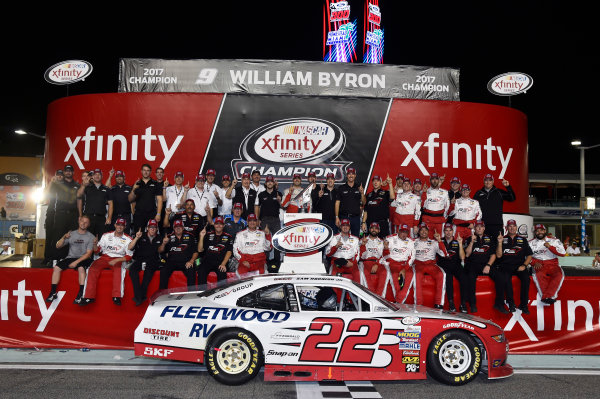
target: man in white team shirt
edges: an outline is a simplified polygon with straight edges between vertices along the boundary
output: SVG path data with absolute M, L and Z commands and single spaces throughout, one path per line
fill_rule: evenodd
M 205 184 L 205 176 L 201 174 L 196 177 L 196 185 L 187 192 L 187 199 L 193 200 L 195 204 L 195 209 L 205 221 L 207 223 L 211 224 L 213 216 L 212 209 L 217 207 L 217 202 L 213 194 L 206 189 Z
M 387 295 L 387 290 L 390 285 L 396 302 L 400 303 L 404 303 L 408 295 L 410 289 L 414 284 L 414 271 L 413 266 L 415 259 L 415 247 L 414 242 L 409 236 L 411 229 L 408 225 L 404 224 L 398 227 L 398 233 L 387 237 L 384 242 L 384 257 L 382 263 L 386 266 L 379 275 L 376 293 L 385 298 Z M 402 274 L 404 283 L 402 287 L 400 287 L 399 281 Z
M 373 292 L 376 292 L 377 284 L 377 280 L 380 273 L 378 273 L 379 269 L 385 270 L 381 262 L 383 256 L 384 244 L 382 239 L 378 237 L 380 232 L 380 225 L 376 222 L 371 222 L 369 229 L 369 234 L 364 236 L 361 241 L 358 267 L 353 275 L 353 280 L 358 283 L 361 284 Z
M 233 246 L 233 253 L 239 263 L 237 272 L 239 276 L 244 277 L 242 276 L 249 273 L 254 274 L 264 274 L 267 259 L 266 254 L 271 251 L 272 247 L 271 242 L 271 235 L 267 226 L 264 231 L 258 229 L 258 222 L 255 213 L 250 213 L 247 220 L 248 225 L 246 229 L 241 231 L 235 236 L 235 240 Z
M 302 205 L 302 198 L 295 200 L 296 196 L 297 196 L 302 192 L 303 188 L 301 185 L 301 178 L 300 174 L 293 174 L 292 186 L 284 190 L 282 204 L 282 208 L 284 208 L 287 213 L 298 213 Z
M 174 185 L 163 188 L 163 193 L 164 199 L 166 203 L 165 209 L 170 209 L 172 214 L 176 214 L 177 212 L 181 212 L 185 210 L 184 206 L 187 196 L 189 189 L 189 184 L 183 185 L 184 175 L 182 171 L 177 171 L 174 176 Z
M 264 185 L 260 183 L 261 177 L 261 173 L 257 170 L 253 170 L 251 174 L 251 178 L 250 187 L 251 188 L 255 190 L 257 195 L 259 194 L 266 189 Z
M 334 275 L 341 274 L 346 274 L 345 277 L 352 278 L 352 274 L 357 272 L 354 271 L 357 267 L 360 249 L 360 239 L 357 237 L 350 234 L 350 219 L 342 219 L 340 222 L 340 232 L 332 238 L 325 251 L 326 257 L 331 257 L 330 274 Z
M 455 236 L 459 236 L 465 240 L 473 234 L 473 229 L 475 222 L 481 220 L 482 216 L 482 212 L 478 201 L 469 197 L 471 190 L 469 184 L 462 184 L 461 189 L 461 198 L 456 199 L 452 213 L 453 217 L 453 223 L 455 227 Z
M 436 260 L 436 254 L 442 257 L 447 257 L 448 255 L 444 245 L 442 244 L 440 234 L 435 231 L 433 240 L 429 238 L 429 229 L 427 225 L 423 223 L 419 226 L 419 237 L 415 242 L 415 260 L 416 304 L 423 305 L 423 284 L 424 274 L 430 275 L 435 281 L 435 288 L 434 307 L 437 309 L 443 309 L 445 292 L 445 284 L 446 278 L 445 273 L 442 268 L 437 265 Z
M 215 200 L 214 204 L 217 204 L 212 209 L 212 213 L 213 217 L 216 217 L 218 213 L 218 202 L 217 197 L 220 193 L 220 187 L 214 183 L 216 175 L 215 169 L 207 169 L 205 175 L 206 180 L 205 185 L 205 190 L 213 195 Z
M 233 202 L 231 198 L 227 198 L 226 193 L 229 189 L 231 185 L 231 178 L 228 174 L 222 176 L 222 187 L 216 186 L 216 190 L 214 191 L 214 195 L 217 201 L 218 205 L 218 215 L 223 217 L 232 213 L 232 208 Z
M 394 218 L 395 229 L 392 231 L 397 231 L 398 227 L 402 225 L 408 225 L 411 229 L 412 237 L 416 237 L 418 228 L 418 223 L 421 216 L 421 197 L 411 191 L 411 182 L 408 177 L 404 177 L 402 187 L 402 192 L 396 195 L 396 206 Z
M 547 236 L 547 232 L 544 224 L 536 224 L 534 230 L 535 238 L 529 241 L 529 244 L 533 253 L 532 265 L 534 270 L 533 278 L 543 303 L 550 304 L 555 302 L 564 279 L 564 273 L 558 262 L 558 257 L 565 256 L 566 253 L 563 245 L 559 239 Z
M 92 263 L 88 271 L 84 290 L 84 294 L 79 304 L 83 306 L 87 305 L 95 301 L 97 288 L 98 279 L 102 270 L 108 268 L 113 270 L 113 278 L 112 297 L 114 305 L 121 305 L 121 299 L 124 294 L 124 278 L 127 270 L 123 267 L 123 262 L 127 262 L 132 259 L 133 251 L 128 248 L 133 239 L 124 233 L 126 222 L 124 218 L 119 218 L 115 223 L 115 230 L 104 234 L 98 243 L 94 251 L 103 253 L 100 257 Z
M 431 186 L 427 189 L 423 205 L 422 218 L 422 222 L 426 224 L 429 228 L 429 239 L 433 238 L 436 232 L 440 234 L 443 232 L 443 225 L 446 220 L 450 203 L 447 190 L 440 188 L 440 179 L 438 173 L 432 173 L 430 177 Z

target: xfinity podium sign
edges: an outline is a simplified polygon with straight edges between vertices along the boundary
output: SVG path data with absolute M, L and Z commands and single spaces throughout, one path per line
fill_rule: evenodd
M 333 230 L 328 226 L 322 223 L 311 223 L 305 222 L 303 223 L 293 224 L 278 231 L 272 238 L 273 246 L 278 250 L 287 253 L 294 253 L 298 254 L 316 251 L 326 246 L 330 241 L 333 236 Z
M 64 61 L 56 64 L 47 69 L 44 75 L 45 80 L 51 84 L 62 85 L 69 84 L 84 80 L 88 76 L 91 74 L 93 68 L 90 62 L 78 60 L 70 60 L 68 61 Z
M 510 96 L 525 93 L 533 84 L 533 79 L 528 74 L 514 72 L 499 75 L 491 79 L 488 84 L 488 90 L 495 95 L 504 96 Z

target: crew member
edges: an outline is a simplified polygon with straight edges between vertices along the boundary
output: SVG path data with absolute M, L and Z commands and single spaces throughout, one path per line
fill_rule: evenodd
M 205 219 L 199 213 L 195 212 L 195 203 L 193 199 L 189 199 L 185 201 L 184 207 L 185 211 L 177 213 L 171 217 L 171 213 L 169 208 L 166 209 L 167 217 L 164 218 L 163 226 L 169 232 L 173 232 L 173 223 L 177 220 L 181 220 L 184 226 L 184 230 L 193 236 L 196 244 L 198 243 L 200 231 L 207 226 Z M 169 225 L 169 219 L 171 223 Z
M 125 234 L 129 234 L 131 232 L 132 212 L 133 204 L 129 201 L 128 197 L 132 190 L 130 185 L 125 184 L 125 176 L 123 171 L 117 170 L 114 175 L 115 177 L 115 185 L 111 186 L 110 179 L 106 185 L 110 188 L 110 197 L 113 202 L 113 210 L 111 222 L 113 226 L 117 219 L 121 218 L 126 221 Z
M 421 202 L 423 202 L 424 190 L 423 183 L 420 178 L 415 178 L 413 182 L 412 192 L 416 195 L 421 199 Z
M 230 215 L 232 212 L 232 199 L 226 197 L 226 193 L 231 185 L 231 180 L 230 176 L 226 174 L 222 178 L 222 187 L 215 186 L 215 190 L 213 192 L 218 204 L 218 215 L 225 217 L 226 215 Z
M 448 190 L 449 202 L 450 200 L 449 214 L 447 219 L 447 223 L 452 223 L 454 218 L 453 213 L 454 208 L 456 200 L 462 196 L 461 189 L 461 180 L 457 177 L 453 177 L 450 182 L 450 190 Z
M 307 176 L 308 180 L 308 197 L 310 198 L 306 208 L 308 213 L 310 213 L 314 212 L 313 207 L 314 209 L 314 205 L 312 201 L 312 192 L 316 190 L 317 186 L 316 181 L 316 174 L 314 171 L 310 171 Z
M 214 219 L 214 231 L 208 232 L 204 228 L 200 233 L 200 238 L 198 246 L 198 253 L 202 254 L 202 260 L 198 272 L 198 285 L 203 285 L 207 283 L 207 278 L 210 272 L 215 272 L 218 281 L 227 280 L 227 264 L 232 254 L 233 248 L 233 237 L 224 231 L 224 219 L 219 216 Z
M 205 224 L 212 224 L 213 213 L 213 208 L 217 208 L 217 202 L 213 194 L 205 188 L 205 176 L 200 174 L 196 178 L 196 185 L 187 192 L 187 199 L 192 199 L 195 205 L 194 209 L 199 213 L 202 219 Z
M 335 188 L 335 178 L 333 173 L 327 173 L 326 185 L 320 184 L 319 189 L 311 191 L 311 196 L 314 207 L 314 212 L 323 214 L 321 222 L 332 228 L 334 234 L 338 234 L 338 228 L 335 223 L 335 203 L 337 195 L 337 188 Z
M 161 213 L 163 200 L 162 195 L 162 191 L 163 185 L 150 177 L 152 169 L 149 164 L 143 164 L 141 170 L 142 174 L 142 178 L 135 183 L 128 197 L 129 201 L 136 203 L 133 218 L 133 227 L 136 232 L 142 229 L 147 225 L 148 220 L 153 219 L 160 223 L 161 219 Z
M 147 230 L 145 234 L 139 230 L 129 245 L 129 250 L 133 251 L 133 261 L 129 268 L 129 273 L 132 283 L 134 294 L 134 301 L 137 306 L 141 305 L 147 298 L 147 291 L 149 286 L 156 271 L 158 271 L 161 264 L 161 260 L 159 255 L 158 250 L 162 243 L 162 239 L 158 234 L 158 224 L 155 219 L 149 219 L 147 226 Z M 139 275 L 140 271 L 144 272 L 141 284 Z
M 246 220 L 242 218 L 243 209 L 243 205 L 240 203 L 235 203 L 233 206 L 233 213 L 224 216 L 224 230 L 233 237 L 234 241 L 237 234 L 241 231 L 247 228 L 247 224 Z
M 387 237 L 384 242 L 383 263 L 385 266 L 385 270 L 381 270 L 378 277 L 378 286 L 375 292 L 385 298 L 387 295 L 387 290 L 390 285 L 391 287 L 395 301 L 399 303 L 404 303 L 407 299 L 410 288 L 415 285 L 414 275 L 415 246 L 413 240 L 409 237 L 411 229 L 408 225 L 405 224 L 398 226 L 397 233 Z M 400 284 L 401 277 L 403 282 L 402 287 Z
M 471 190 L 469 185 L 463 184 L 461 187 L 461 197 L 455 200 L 454 208 L 452 212 L 454 225 L 456 230 L 454 234 L 464 239 L 469 238 L 472 234 L 472 230 L 476 221 L 482 219 L 482 213 L 480 207 L 479 202 L 469 197 Z
M 520 301 L 519 309 L 525 314 L 529 314 L 528 305 L 528 296 L 530 281 L 529 269 L 533 253 L 526 238 L 521 236 L 517 235 L 517 225 L 515 220 L 511 219 L 507 221 L 507 228 L 508 234 L 503 237 L 500 233 L 497 238 L 498 242 L 496 250 L 496 257 L 499 262 L 498 272 L 494 274 L 496 290 L 496 296 L 494 308 L 502 313 L 508 313 L 504 307 L 503 303 L 505 296 L 509 307 L 510 312 L 516 312 L 513 295 L 512 276 L 514 274 L 518 276 L 521 282 Z
M 256 170 L 256 169 L 252 171 L 251 176 L 250 188 L 251 188 L 255 191 L 256 191 L 257 195 L 261 193 L 261 192 L 265 190 L 265 186 L 264 185 L 260 184 L 261 176 L 260 171 Z
M 347 218 L 340 221 L 340 233 L 333 236 L 327 247 L 325 252 L 327 257 L 331 258 L 330 268 L 330 272 L 332 275 L 341 274 L 349 274 L 348 278 L 352 278 L 352 274 L 357 273 L 353 270 L 356 269 L 360 252 L 360 241 L 358 237 L 350 234 L 350 222 Z
M 411 182 L 408 177 L 404 177 L 402 188 L 402 192 L 396 195 L 395 201 L 396 205 L 393 221 L 394 225 L 394 231 L 397 232 L 398 227 L 401 225 L 407 225 L 411 230 L 408 235 L 416 238 L 417 234 L 419 221 L 421 217 L 421 196 L 411 191 Z
M 216 171 L 213 169 L 206 169 L 206 177 L 205 190 L 210 193 L 211 193 L 215 200 L 217 205 L 212 209 L 212 214 L 214 218 L 218 214 L 218 204 L 219 202 L 217 198 L 221 194 L 220 187 L 214 183 L 216 175 Z
M 553 304 L 556 300 L 560 289 L 564 280 L 564 273 L 559 264 L 558 257 L 565 256 L 566 252 L 560 240 L 548 236 L 544 224 L 536 224 L 534 231 L 536 237 L 528 242 L 533 253 L 533 258 L 532 263 L 534 271 L 533 278 L 542 302 L 549 304 Z
M 174 185 L 169 186 L 163 188 L 163 195 L 166 203 L 165 210 L 170 209 L 171 215 L 184 211 L 184 202 L 186 201 L 189 188 L 189 184 L 183 185 L 184 175 L 182 171 L 177 171 L 174 176 Z
M 101 271 L 107 268 L 112 269 L 113 273 L 113 277 L 112 298 L 115 305 L 121 305 L 121 299 L 124 294 L 124 279 L 126 271 L 122 263 L 131 260 L 133 253 L 129 248 L 132 238 L 123 233 L 127 222 L 123 219 L 117 219 L 114 231 L 105 233 L 100 240 L 95 251 L 103 253 L 100 257 L 92 263 L 88 271 L 85 285 L 84 294 L 79 304 L 83 306 L 91 303 L 95 301 L 98 281 Z
M 91 265 L 94 246 L 96 242 L 96 238 L 87 229 L 90 223 L 89 218 L 84 214 L 79 220 L 79 225 L 78 229 L 67 233 L 57 241 L 56 246 L 58 248 L 68 246 L 69 250 L 66 258 L 59 260 L 53 268 L 53 270 L 50 293 L 45 301 L 51 302 L 58 297 L 57 289 L 61 276 L 62 270 L 72 269 L 78 271 L 79 291 L 75 299 L 74 303 L 80 303 L 84 287 L 86 275 L 86 269 Z
M 417 306 L 423 304 L 423 294 L 422 283 L 424 278 L 424 274 L 428 274 L 435 280 L 435 287 L 434 308 L 443 310 L 445 289 L 445 282 L 446 278 L 445 273 L 436 263 L 436 254 L 442 257 L 448 257 L 444 244 L 442 245 L 440 233 L 434 232 L 434 240 L 429 239 L 429 227 L 423 222 L 419 227 L 419 237 L 415 242 L 415 261 L 416 301 Z M 444 193 L 446 202 L 448 198 L 446 193 Z
M 299 213 L 303 205 L 303 197 L 297 198 L 297 196 L 303 191 L 303 187 L 301 185 L 301 178 L 300 174 L 293 174 L 292 185 L 284 191 L 283 196 L 283 200 L 281 204 L 283 208 L 288 213 Z
M 158 250 L 159 253 L 166 253 L 166 264 L 160 271 L 160 289 L 167 289 L 171 275 L 175 271 L 179 271 L 183 272 L 187 280 L 187 288 L 196 286 L 196 274 L 194 268 L 194 264 L 198 256 L 197 249 L 197 245 L 192 235 L 184 230 L 184 226 L 182 220 L 175 220 L 173 223 L 173 232 L 163 238 L 162 242 Z
M 73 172 L 74 170 L 72 165 L 66 165 L 63 169 L 63 177 L 62 181 L 57 181 L 51 188 L 50 195 L 55 198 L 55 209 L 54 228 L 55 238 L 61 237 L 68 232 L 78 228 L 78 219 L 77 192 L 80 186 L 73 178 Z M 68 251 L 66 247 L 55 251 L 52 259 L 61 259 L 66 257 Z
M 465 254 L 466 258 L 465 263 L 465 270 L 467 274 L 467 300 L 469 303 L 471 313 L 477 313 L 476 298 L 476 288 L 477 276 L 482 275 L 491 276 L 491 273 L 497 269 L 491 269 L 496 259 L 496 246 L 497 240 L 489 235 L 485 234 L 485 226 L 484 222 L 480 220 L 475 222 L 474 233 L 467 239 L 466 243 Z
M 338 187 L 338 195 L 336 199 L 335 211 L 336 215 L 336 223 L 339 227 L 341 219 L 349 219 L 351 226 L 351 234 L 358 237 L 360 232 L 361 222 L 360 216 L 361 210 L 361 206 L 366 203 L 363 185 L 356 182 L 356 168 L 348 168 L 346 172 L 347 174 L 347 178 L 346 183 Z
M 261 274 L 265 273 L 266 257 L 266 253 L 271 251 L 271 235 L 267 225 L 264 231 L 257 229 L 258 223 L 256 215 L 252 213 L 248 215 L 248 227 L 236 235 L 233 247 L 233 253 L 239 263 L 237 273 L 240 277 L 249 273 L 256 274 Z
M 248 215 L 253 212 L 257 194 L 256 190 L 252 189 L 250 186 L 250 173 L 243 173 L 242 178 L 241 187 L 236 187 L 237 183 L 237 180 L 233 179 L 232 185 L 226 193 L 226 197 L 232 199 L 234 204 L 237 203 L 241 203 L 243 207 L 242 218 L 247 219 Z
M 422 222 L 428 226 L 429 238 L 433 238 L 433 233 L 441 233 L 443 230 L 443 225 L 445 222 L 450 204 L 447 190 L 440 188 L 440 179 L 438 173 L 432 173 L 430 179 L 431 187 L 426 190 L 426 197 L 423 205 L 422 218 Z
M 384 248 L 383 240 L 379 237 L 380 233 L 380 229 L 377 222 L 371 222 L 369 228 L 369 234 L 363 237 L 361 241 L 359 260 L 358 267 L 353 275 L 353 280 L 375 293 L 378 283 L 378 276 L 383 273 L 378 273 L 379 269 L 385 270 L 384 266 L 381 264 Z
M 366 202 L 362 218 L 362 228 L 365 232 L 369 230 L 366 226 L 370 226 L 373 222 L 377 223 L 380 228 L 379 238 L 384 238 L 390 235 L 389 222 L 388 222 L 390 198 L 394 198 L 394 189 L 392 185 L 392 180 L 388 175 L 385 181 L 390 189 L 390 191 L 382 189 L 382 183 L 381 178 L 377 175 L 372 177 L 373 190 L 366 195 Z
M 85 213 L 90 219 L 90 226 L 88 230 L 96 237 L 101 237 L 106 230 L 106 226 L 110 226 L 112 218 L 113 208 L 113 201 L 110 195 L 110 189 L 102 183 L 102 171 L 99 169 L 95 169 L 91 181 L 87 176 L 83 178 L 83 182 L 77 192 L 78 198 L 83 200 L 83 204 L 79 211 L 80 217 Z M 108 214 L 107 211 L 107 204 L 108 206 Z
M 55 231 L 55 217 L 56 195 L 56 191 L 53 186 L 64 179 L 63 169 L 59 169 L 51 179 L 51 181 L 45 196 L 47 207 L 44 225 L 46 233 L 46 244 L 44 250 L 44 257 L 43 264 L 50 266 L 52 263 L 52 258 L 56 250 L 56 243 L 57 239 Z
M 273 235 L 281 229 L 281 224 L 279 216 L 279 212 L 281 207 L 282 194 L 274 188 L 275 181 L 273 176 L 266 176 L 265 183 L 266 189 L 260 192 L 257 197 L 255 205 L 255 213 L 260 222 L 260 228 L 264 230 L 268 225 L 268 229 Z M 275 262 L 280 263 L 280 251 L 273 249 L 274 257 Z
M 440 256 L 437 261 L 439 266 L 445 271 L 446 279 L 445 283 L 449 309 L 451 311 L 456 311 L 454 299 L 454 290 L 453 277 L 457 279 L 459 283 L 461 304 L 459 310 L 463 313 L 467 313 L 467 309 L 466 305 L 467 295 L 466 287 L 467 283 L 462 263 L 465 258 L 465 254 L 463 246 L 463 238 L 459 235 L 454 240 L 454 232 L 452 224 L 446 223 L 444 226 L 444 237 L 442 241 L 448 256 Z
M 512 202 L 516 199 L 514 191 L 507 180 L 503 179 L 501 183 L 505 186 L 506 190 L 496 188 L 494 184 L 494 177 L 490 174 L 486 174 L 484 178 L 484 186 L 475 194 L 474 199 L 478 201 L 482 212 L 482 218 L 486 227 L 486 234 L 495 237 L 499 234 L 503 234 L 503 205 L 504 201 Z

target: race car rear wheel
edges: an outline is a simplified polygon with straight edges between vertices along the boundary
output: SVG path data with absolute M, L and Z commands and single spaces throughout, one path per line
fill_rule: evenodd
M 262 366 L 264 361 L 263 357 L 262 348 L 254 335 L 244 330 L 238 329 L 229 329 L 216 333 L 210 340 L 205 355 L 205 362 L 208 372 L 218 381 L 227 385 L 240 385 L 250 380 L 255 377 Z
M 473 380 L 477 375 L 481 367 L 482 354 L 481 350 L 475 341 L 468 333 L 458 330 L 452 330 L 440 334 L 433 339 L 429 347 L 427 357 L 427 370 L 436 380 L 449 385 L 462 385 Z

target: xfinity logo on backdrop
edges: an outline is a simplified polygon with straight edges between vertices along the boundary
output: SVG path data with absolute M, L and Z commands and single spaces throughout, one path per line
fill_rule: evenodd
M 473 169 L 473 157 L 475 157 L 475 169 L 482 169 L 482 155 L 485 159 L 486 170 L 495 171 L 499 166 L 501 169 L 498 179 L 502 179 L 505 175 L 514 148 L 510 148 L 506 152 L 502 147 L 493 145 L 491 137 L 487 138 L 485 144 L 476 144 L 474 152 L 471 145 L 467 143 L 458 143 L 436 142 L 440 137 L 440 133 L 430 133 L 427 142 L 418 141 L 413 145 L 407 141 L 402 141 L 403 145 L 408 152 L 401 165 L 403 167 L 409 165 L 411 161 L 416 164 L 425 177 L 431 175 L 419 156 L 419 150 L 423 147 L 427 147 L 426 163 L 428 168 L 449 168 L 449 155 L 452 159 L 452 168 L 458 168 Z M 441 150 L 435 150 L 441 146 Z M 420 151 L 422 157 L 424 151 Z M 498 153 L 494 157 L 494 151 Z
M 16 315 L 19 320 L 25 322 L 31 322 L 31 315 L 25 314 L 25 307 L 26 297 L 35 296 L 41 317 L 41 319 L 36 329 L 36 332 L 43 332 L 66 292 L 67 291 L 61 291 L 57 292 L 58 296 L 47 308 L 46 306 L 44 296 L 40 290 L 33 291 L 24 289 L 26 288 L 26 281 L 23 280 L 18 283 L 17 289 L 12 291 L 12 295 L 17 298 L 16 309 Z M 0 320 L 5 321 L 9 320 L 9 311 L 8 307 L 10 290 L 0 290 Z
M 82 160 L 86 162 L 90 160 L 90 153 L 92 149 L 92 142 L 95 142 L 95 158 L 92 154 L 92 160 L 97 161 L 105 160 L 109 161 L 113 160 L 113 152 L 120 150 L 120 157 L 117 152 L 115 159 L 123 161 L 130 160 L 134 161 L 138 160 L 138 144 L 139 140 L 144 142 L 139 144 L 143 149 L 143 160 L 151 162 L 156 161 L 157 155 L 159 155 L 160 167 L 165 169 L 184 137 L 183 135 L 178 135 L 173 142 L 169 145 L 164 135 L 156 135 L 152 134 L 152 127 L 147 127 L 144 134 L 126 136 L 118 134 L 106 136 L 106 146 L 104 143 L 105 136 L 101 135 L 94 136 L 90 134 L 96 131 L 96 126 L 91 126 L 86 129 L 84 136 L 78 136 L 73 139 L 69 137 L 65 137 L 69 150 L 64 160 L 65 164 L 71 157 L 80 169 L 85 169 Z M 162 157 L 157 151 L 153 141 L 158 141 L 162 153 Z M 116 151 L 115 149 L 115 143 L 119 143 Z M 81 156 L 81 151 L 83 151 L 83 159 Z

